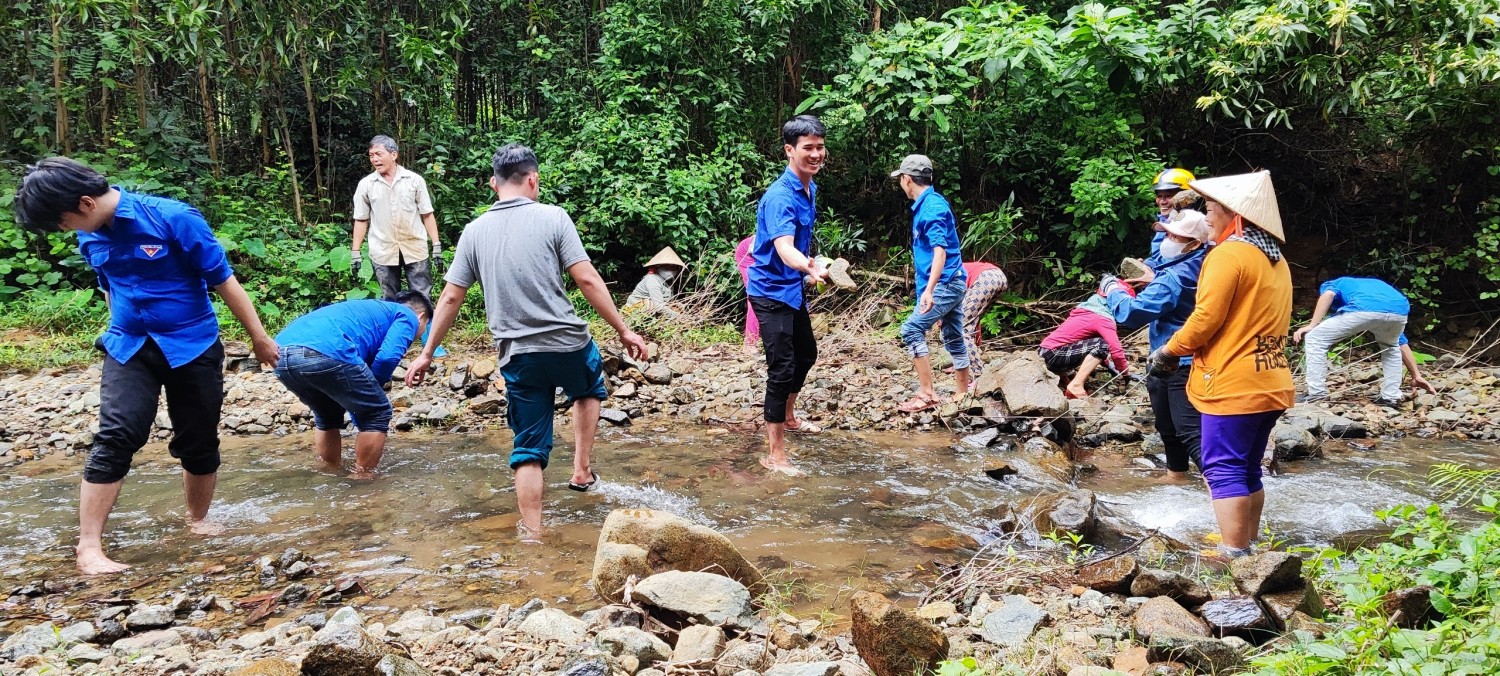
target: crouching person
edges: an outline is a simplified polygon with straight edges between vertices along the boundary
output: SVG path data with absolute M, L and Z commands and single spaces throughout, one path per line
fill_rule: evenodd
M 278 379 L 310 409 L 314 419 L 316 452 L 322 461 L 338 469 L 343 468 L 340 432 L 344 426 L 344 413 L 348 412 L 358 432 L 355 441 L 355 464 L 349 476 L 353 479 L 371 479 L 383 455 L 393 408 L 383 388 L 415 338 L 423 333 L 432 314 L 432 303 L 419 291 L 408 290 L 397 293 L 395 302 L 379 300 L 352 300 L 325 306 L 295 320 L 276 337 L 281 353 L 275 372 Z

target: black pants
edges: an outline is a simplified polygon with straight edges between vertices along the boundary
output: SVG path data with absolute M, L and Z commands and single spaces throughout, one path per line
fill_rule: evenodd
M 398 293 L 402 290 L 404 282 L 409 284 L 409 288 L 418 292 L 431 301 L 432 277 L 431 258 L 413 262 L 406 262 L 403 255 L 398 254 L 399 265 L 383 265 L 372 263 L 374 273 L 381 290 L 383 300 L 394 301 Z
M 784 423 L 786 419 L 786 402 L 790 395 L 801 391 L 808 373 L 817 360 L 817 347 L 808 313 L 805 308 L 793 308 L 785 303 L 767 298 L 751 296 L 750 302 L 758 319 L 768 367 L 767 387 L 764 402 L 764 420 L 769 423 Z
M 1155 426 L 1165 445 L 1168 468 L 1173 471 L 1184 472 L 1189 469 L 1189 461 L 1201 469 L 1201 415 L 1188 398 L 1186 384 L 1191 369 L 1184 366 L 1168 377 L 1148 376 L 1147 387 L 1155 419 Z
M 101 379 L 99 428 L 84 470 L 84 480 L 89 483 L 104 484 L 119 481 L 128 474 L 133 456 L 149 439 L 157 412 L 158 401 L 164 388 L 173 432 L 169 447 L 169 455 L 180 460 L 183 469 L 192 475 L 215 474 L 220 464 L 218 428 L 224 395 L 222 374 L 224 351 L 222 343 L 216 342 L 195 359 L 172 369 L 157 344 L 149 338 L 138 352 L 124 364 L 106 354 Z

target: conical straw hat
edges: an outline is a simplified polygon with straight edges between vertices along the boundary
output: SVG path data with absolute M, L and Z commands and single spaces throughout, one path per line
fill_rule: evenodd
M 1275 192 L 1269 171 L 1263 170 L 1251 173 L 1193 180 L 1189 186 L 1207 199 L 1217 202 L 1255 224 L 1283 243 L 1286 242 Z
M 671 247 L 666 247 L 656 254 L 651 260 L 646 263 L 645 267 L 652 267 L 662 265 L 673 265 L 685 269 L 686 265 Z

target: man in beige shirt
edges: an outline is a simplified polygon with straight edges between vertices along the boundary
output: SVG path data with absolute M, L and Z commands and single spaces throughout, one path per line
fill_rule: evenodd
M 412 289 L 429 298 L 432 286 L 428 243 L 431 258 L 440 258 L 441 248 L 431 198 L 425 181 L 420 175 L 399 165 L 397 143 L 390 136 L 380 135 L 371 139 L 367 155 L 375 171 L 361 180 L 354 197 L 353 214 L 352 270 L 357 274 L 362 260 L 361 247 L 368 231 L 370 257 L 384 300 L 393 301 L 402 288 L 402 282 L 407 281 Z

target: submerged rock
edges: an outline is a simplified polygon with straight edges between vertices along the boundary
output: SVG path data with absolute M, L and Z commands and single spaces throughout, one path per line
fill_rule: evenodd
M 939 662 L 947 657 L 949 646 L 947 636 L 934 625 L 897 606 L 881 595 L 869 592 L 859 592 L 853 598 L 851 604 L 853 641 L 860 655 L 876 676 L 906 676 L 923 673 L 936 668 Z
M 1095 517 L 1096 499 L 1092 491 L 1080 489 L 1066 492 L 1041 495 L 1034 499 L 1028 510 L 1039 533 L 1068 533 L 1080 535 L 1086 538 L 1092 534 L 1096 521 Z
M 602 598 L 613 603 L 618 602 L 626 579 L 632 574 L 642 579 L 669 570 L 690 571 L 712 570 L 739 582 L 754 596 L 769 591 L 761 571 L 747 560 L 726 537 L 706 527 L 695 524 L 670 513 L 656 510 L 632 509 L 611 511 L 601 530 L 592 575 L 593 587 Z

